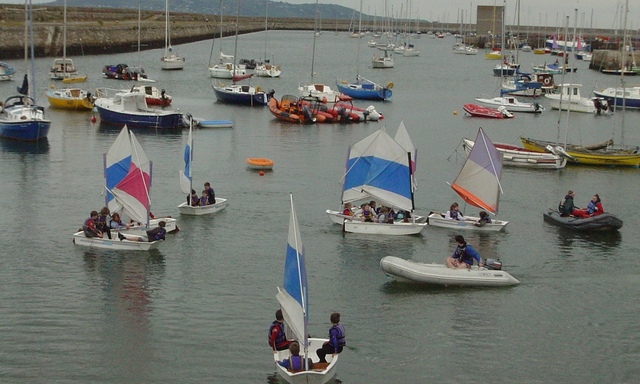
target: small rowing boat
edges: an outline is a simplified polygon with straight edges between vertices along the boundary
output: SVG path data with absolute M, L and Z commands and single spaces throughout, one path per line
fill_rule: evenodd
M 247 158 L 246 161 L 247 164 L 250 169 L 261 170 L 270 170 L 273 168 L 274 164 L 275 163 L 271 160 L 266 158 Z

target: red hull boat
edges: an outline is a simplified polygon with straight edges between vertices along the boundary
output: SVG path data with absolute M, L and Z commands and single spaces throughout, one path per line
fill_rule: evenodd
M 494 118 L 502 119 L 507 118 L 513 118 L 514 115 L 510 112 L 503 106 L 501 106 L 497 109 L 492 108 L 479 105 L 475 104 L 464 104 L 463 109 L 470 115 L 475 117 Z

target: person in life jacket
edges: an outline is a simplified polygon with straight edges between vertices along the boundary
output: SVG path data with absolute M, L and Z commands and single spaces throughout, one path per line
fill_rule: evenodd
M 269 330 L 268 341 L 269 345 L 272 349 L 274 353 L 284 350 L 288 349 L 291 343 L 291 341 L 287 339 L 285 332 L 284 319 L 281 308 L 274 313 L 276 318 L 271 325 Z
M 84 221 L 82 229 L 86 237 L 90 238 L 95 237 L 102 238 L 103 236 L 101 231 L 96 228 L 96 221 L 98 218 L 98 211 L 91 211 L 89 218 Z
M 345 330 L 342 324 L 340 324 L 340 314 L 336 312 L 331 314 L 330 319 L 332 326 L 329 330 L 329 341 L 324 342 L 322 347 L 316 350 L 316 353 L 319 358 L 319 363 L 326 363 L 326 355 L 329 354 L 335 355 L 342 352 L 343 348 L 346 344 L 346 337 Z
M 158 227 L 146 231 L 147 237 L 148 237 L 148 241 L 151 242 L 161 240 L 165 240 L 166 229 L 165 231 L 166 222 L 164 221 L 159 221 L 158 223 Z
M 571 214 L 575 217 L 586 218 L 599 215 L 604 213 L 603 207 L 599 195 L 595 194 L 589 202 L 586 208 L 580 209 L 574 209 Z
M 295 372 L 306 370 L 311 370 L 313 367 L 313 363 L 310 357 L 307 360 L 307 365 L 305 368 L 304 363 L 303 356 L 300 356 L 300 344 L 296 341 L 291 342 L 289 349 L 290 357 L 278 362 L 279 365 L 290 371 Z
M 457 246 L 452 255 L 446 258 L 445 262 L 448 268 L 471 268 L 474 262 L 474 258 L 476 260 L 479 266 L 482 266 L 482 260 L 478 252 L 474 248 L 467 244 L 463 236 L 461 235 L 457 235 L 454 237 Z

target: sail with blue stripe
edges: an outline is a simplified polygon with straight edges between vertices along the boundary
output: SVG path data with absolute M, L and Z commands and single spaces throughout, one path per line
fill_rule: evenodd
M 372 198 L 378 200 L 386 206 L 410 211 L 414 210 L 412 180 L 411 153 L 387 134 L 384 129 L 380 129 L 352 146 L 349 150 L 344 178 L 342 199 L 343 203 Z
M 497 215 L 500 195 L 502 192 L 502 187 L 500 182 L 502 170 L 502 156 L 485 133 L 482 128 L 479 128 L 475 143 L 467 159 L 460 172 L 451 186 L 467 203 Z
M 300 341 L 305 350 L 308 345 L 308 334 L 307 330 L 308 322 L 308 290 L 306 269 L 303 246 L 301 241 L 297 218 L 293 202 L 293 196 L 290 197 L 291 207 L 288 236 L 285 257 L 285 263 L 283 284 L 283 288 L 278 287 L 278 292 L 276 296 L 281 306 L 285 320 L 296 339 Z
M 191 194 L 192 186 L 192 170 L 191 170 L 193 158 L 193 140 L 192 135 L 193 123 L 193 119 L 189 117 L 190 124 L 189 125 L 189 131 L 187 143 L 184 150 L 184 170 L 180 170 L 180 184 L 182 192 L 189 195 Z

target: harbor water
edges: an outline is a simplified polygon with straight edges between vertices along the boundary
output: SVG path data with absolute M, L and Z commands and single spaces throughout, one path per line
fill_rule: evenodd
M 462 137 L 474 139 L 480 126 L 494 142 L 518 144 L 520 136 L 590 145 L 610 139 L 640 146 L 640 111 L 601 116 L 553 111 L 544 99 L 536 100 L 547 109 L 541 115 L 517 114 L 514 119 L 488 120 L 464 116 L 462 105 L 482 96 L 498 96 L 499 79 L 491 75 L 495 61 L 485 60 L 482 51 L 477 56 L 453 55 L 453 37 L 411 40 L 421 52 L 419 57 L 396 56 L 395 69 L 371 69 L 373 50 L 362 40 L 327 31 L 317 38 L 313 56 L 313 32 L 268 32 L 245 35 L 238 37 L 237 58 L 269 58 L 284 71 L 278 79 L 252 78 L 251 83 L 277 95 L 296 94 L 298 83 L 311 81 L 333 85 L 338 78 L 353 80 L 358 73 L 380 83 L 394 82 L 392 102 L 354 102 L 361 107 L 372 105 L 385 116 L 382 121 L 348 125 L 293 125 L 275 120 L 266 108 L 217 104 L 207 69 L 220 53 L 234 54 L 234 37 L 175 46 L 173 51 L 187 58 L 184 71 L 160 71 L 161 50 L 125 52 L 120 55 L 72 57 L 80 72 L 90 76 L 83 89 L 132 87 L 133 83 L 101 78 L 101 68 L 108 64 L 141 64 L 155 84 L 173 97 L 173 107 L 198 118 L 234 120 L 232 129 L 201 129 L 194 131 L 194 182 L 197 192 L 209 180 L 218 196 L 230 199 L 227 209 L 211 217 L 180 217 L 177 207 L 185 198 L 178 183 L 187 131 L 135 130 L 137 138 L 153 163 L 152 213 L 177 217 L 180 230 L 151 252 L 110 252 L 75 246 L 71 237 L 91 212 L 104 206 L 103 154 L 115 140 L 120 128 L 90 122 L 91 113 L 46 109 L 52 123 L 48 141 L 36 145 L 0 140 L 0 243 L 3 249 L 0 258 L 0 383 L 272 383 L 278 380 L 266 334 L 277 310 L 276 289 L 282 282 L 289 213 L 289 193 L 293 193 L 307 259 L 311 336 L 326 337 L 331 312 L 341 312 L 348 345 L 341 355 L 335 383 L 635 383 L 640 375 L 640 246 L 634 234 L 640 224 L 637 194 L 640 189 L 639 169 L 570 166 L 557 172 L 504 168 L 498 218 L 510 221 L 504 233 L 461 233 L 486 258 L 497 258 L 521 284 L 511 288 L 432 288 L 396 283 L 380 271 L 379 260 L 388 254 L 420 262 L 441 262 L 453 250 L 456 232 L 428 226 L 419 236 L 393 237 L 342 234 L 340 226 L 331 224 L 324 210 L 340 208 L 341 183 L 348 146 L 383 127 L 393 136 L 402 120 L 418 149 L 415 202 L 417 214 L 446 210 L 456 200 L 467 214 L 478 210 L 464 204 L 450 187 L 463 163 Z M 584 206 L 595 192 L 601 196 L 605 210 L 615 213 L 625 222 L 621 231 L 609 234 L 582 234 L 562 231 L 543 222 L 542 213 L 556 206 L 570 188 L 576 192 L 576 205 Z M 571 60 L 578 70 L 563 81 L 583 84 L 582 92 L 621 84 L 619 79 L 588 69 L 588 63 Z M 51 57 L 36 60 L 38 101 L 45 106 Z M 273 170 L 262 175 L 245 167 L 247 157 L 266 157 L 276 162 Z M 15 60 L 16 80 L 0 83 L 1 98 L 12 96 L 24 73 L 24 63 Z M 520 52 L 519 60 L 524 70 L 556 58 Z

